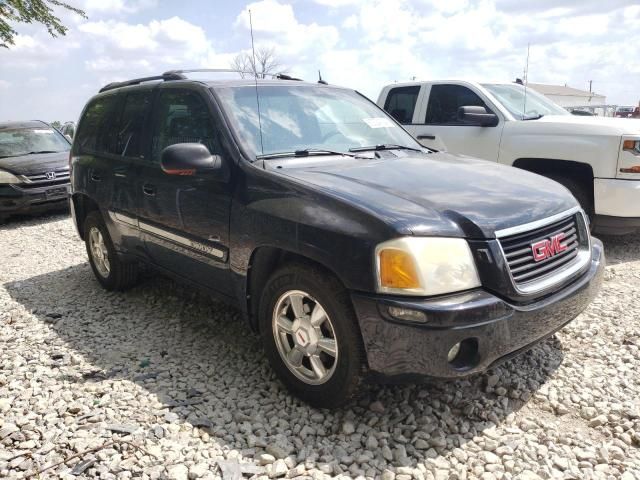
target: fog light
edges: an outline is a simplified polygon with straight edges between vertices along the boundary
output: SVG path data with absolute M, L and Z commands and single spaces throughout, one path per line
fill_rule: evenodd
M 399 307 L 390 306 L 388 309 L 390 315 L 397 319 L 419 323 L 427 323 L 427 318 L 424 312 L 415 310 Z
M 461 343 L 457 343 L 449 350 L 447 358 L 448 362 L 451 363 L 455 360 L 457 356 L 460 351 L 461 345 Z

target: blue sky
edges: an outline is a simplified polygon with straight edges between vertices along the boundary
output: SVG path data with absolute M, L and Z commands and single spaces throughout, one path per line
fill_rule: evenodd
M 107 82 L 158 73 L 170 69 L 196 67 L 226 68 L 237 53 L 250 48 L 247 9 L 252 9 L 256 46 L 274 47 L 280 60 L 290 74 L 316 81 L 318 68 L 328 82 L 353 87 L 375 99 L 383 84 L 415 78 L 422 79 L 463 78 L 484 81 L 510 81 L 523 73 L 527 44 L 531 43 L 529 78 L 531 82 L 565 84 L 586 90 L 590 79 L 596 92 L 606 94 L 609 103 L 637 104 L 640 99 L 640 7 L 636 1 L 614 0 L 596 1 L 539 0 L 531 3 L 518 0 L 263 0 L 253 2 L 198 0 L 66 0 L 86 11 L 88 20 L 65 12 L 59 12 L 70 31 L 66 37 L 51 39 L 41 26 L 20 26 L 15 46 L 0 52 L 0 120 L 13 119 L 75 120 L 86 101 Z

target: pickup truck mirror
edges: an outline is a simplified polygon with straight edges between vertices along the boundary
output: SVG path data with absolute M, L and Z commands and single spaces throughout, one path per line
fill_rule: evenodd
M 192 176 L 198 173 L 206 173 L 221 170 L 222 164 L 222 158 L 218 155 L 212 155 L 204 144 L 197 143 L 179 143 L 168 146 L 161 151 L 161 167 L 164 173 L 171 175 Z
M 497 125 L 499 121 L 498 117 L 493 113 L 489 113 L 484 107 L 478 106 L 462 106 L 458 108 L 457 116 L 459 121 L 465 124 L 486 127 L 492 127 Z

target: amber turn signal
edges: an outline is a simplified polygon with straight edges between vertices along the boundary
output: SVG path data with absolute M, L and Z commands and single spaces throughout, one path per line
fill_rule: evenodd
M 419 277 L 415 265 L 413 257 L 408 253 L 404 251 L 395 249 L 386 249 L 379 252 L 379 258 L 380 282 L 382 287 L 393 288 L 412 289 L 421 287 Z
M 623 150 L 635 150 L 638 142 L 635 140 L 624 140 L 623 143 Z
M 636 165 L 638 166 L 634 166 L 626 168 L 622 168 L 619 170 L 623 173 L 640 173 L 640 165 Z

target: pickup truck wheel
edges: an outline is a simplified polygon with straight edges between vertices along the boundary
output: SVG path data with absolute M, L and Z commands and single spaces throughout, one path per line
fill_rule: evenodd
M 267 356 L 276 374 L 290 391 L 308 403 L 319 408 L 335 408 L 347 402 L 357 394 L 364 370 L 364 353 L 358 326 L 347 292 L 337 279 L 314 267 L 295 264 L 283 268 L 275 272 L 268 281 L 262 295 L 260 305 L 260 329 Z
M 106 227 L 99 212 L 94 211 L 88 214 L 84 222 L 84 237 L 90 265 L 99 283 L 107 290 L 123 290 L 132 286 L 136 283 L 138 272 L 138 265 L 134 263 L 123 262 L 118 257 Z
M 587 190 L 582 183 L 564 175 L 550 174 L 546 174 L 547 177 L 565 186 L 573 195 L 577 200 L 589 218 L 591 226 L 593 222 L 594 209 L 592 195 Z

